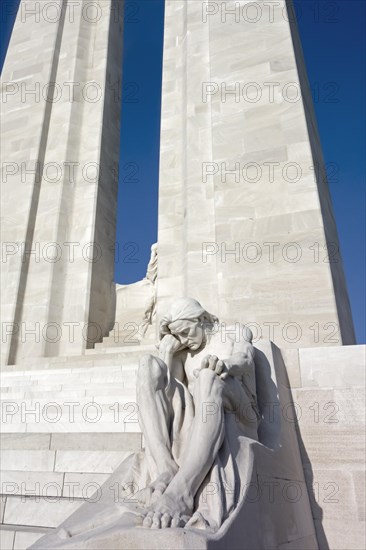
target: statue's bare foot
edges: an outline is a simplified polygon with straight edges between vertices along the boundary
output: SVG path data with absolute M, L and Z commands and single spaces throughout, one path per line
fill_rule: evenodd
M 140 504 L 147 507 L 150 506 L 158 500 L 163 494 L 172 480 L 175 475 L 176 471 L 167 471 L 162 474 L 153 482 L 147 487 L 141 490 L 136 493 L 136 497 L 139 503 Z
M 183 495 L 183 492 L 173 492 L 168 489 L 167 490 L 156 503 L 147 512 L 143 523 L 143 527 L 150 528 L 173 528 L 184 527 L 192 515 L 193 507 L 193 498 Z

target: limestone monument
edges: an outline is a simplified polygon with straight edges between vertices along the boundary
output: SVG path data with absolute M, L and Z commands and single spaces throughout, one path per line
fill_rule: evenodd
M 2 267 L 1 549 L 77 549 L 358 550 L 365 547 L 364 436 L 364 347 L 356 344 L 327 179 L 294 10 L 290 0 L 246 1 L 166 0 L 161 127 L 158 234 L 144 280 L 120 286 L 114 280 L 124 7 L 122 0 L 44 1 L 21 0 L 2 75 Z
M 263 471 L 274 476 L 277 466 L 290 480 L 301 467 L 294 429 L 281 428 L 277 419 L 272 419 L 278 426 L 272 426 L 267 409 L 270 404 L 268 397 L 279 400 L 278 389 L 271 378 L 276 376 L 267 362 L 272 353 L 269 348 L 257 358 L 257 368 L 262 371 L 255 375 L 255 354 L 251 332 L 243 326 L 238 340 L 233 336 L 226 338 L 217 325 L 218 319 L 204 310 L 196 300 L 189 298 L 175 300 L 160 325 L 159 356 L 147 355 L 141 359 L 137 375 L 137 402 L 139 406 L 139 422 L 145 438 L 145 450 L 127 459 L 119 468 L 115 480 L 125 491 L 120 500 L 106 499 L 91 508 L 87 503 L 61 525 L 56 532 L 40 540 L 33 548 L 150 548 L 149 538 L 144 529 L 160 529 L 163 533 L 157 537 L 156 547 L 207 548 L 215 541 L 223 548 L 266 548 L 258 523 L 267 511 L 250 494 L 253 484 L 253 472 Z M 290 505 L 280 523 L 289 527 L 301 519 L 304 529 L 308 529 L 307 546 L 316 548 L 317 544 L 312 527 L 310 505 L 306 492 L 293 510 Z M 180 527 L 189 540 L 181 541 L 177 531 Z M 268 527 L 266 537 L 276 537 L 275 531 Z M 267 431 L 259 429 L 261 417 L 267 425 Z M 241 525 L 243 538 L 238 539 L 237 524 Z

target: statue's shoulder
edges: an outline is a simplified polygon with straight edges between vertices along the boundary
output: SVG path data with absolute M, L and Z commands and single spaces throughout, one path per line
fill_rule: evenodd
M 220 323 L 217 331 L 215 335 L 215 339 L 219 340 L 224 343 L 230 343 L 233 348 L 233 352 L 239 352 L 246 353 L 254 358 L 255 350 L 251 342 L 252 334 L 250 330 L 243 324 L 239 322 L 233 323 Z

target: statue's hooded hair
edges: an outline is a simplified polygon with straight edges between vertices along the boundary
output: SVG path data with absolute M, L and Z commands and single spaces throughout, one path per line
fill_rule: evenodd
M 168 312 L 161 321 L 160 326 L 159 335 L 161 340 L 166 334 L 170 334 L 169 325 L 178 320 L 199 321 L 204 324 L 211 325 L 218 322 L 218 318 L 205 310 L 198 301 L 192 298 L 179 298 L 172 304 Z

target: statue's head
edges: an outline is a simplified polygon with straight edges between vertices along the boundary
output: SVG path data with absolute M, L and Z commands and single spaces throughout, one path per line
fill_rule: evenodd
M 175 337 L 186 347 L 192 350 L 198 350 L 201 346 L 204 340 L 206 331 L 211 330 L 214 324 L 218 322 L 218 318 L 205 310 L 198 301 L 192 298 L 178 298 L 171 306 L 168 312 L 163 318 L 160 324 L 160 340 L 166 335 L 171 334 Z

